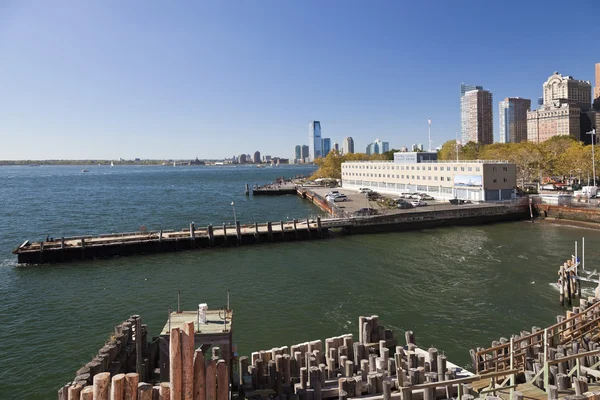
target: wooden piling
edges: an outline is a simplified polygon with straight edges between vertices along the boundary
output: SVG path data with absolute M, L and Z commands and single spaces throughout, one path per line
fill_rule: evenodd
M 109 400 L 110 374 L 111 373 L 105 372 L 98 374 L 94 376 L 93 381 L 93 400 Z
M 80 400 L 94 400 L 93 393 L 93 387 L 91 386 L 87 386 L 83 388 L 81 392 Z
M 223 223 L 223 242 L 226 246 L 228 241 L 227 239 L 227 236 L 226 225 L 227 224 Z
M 195 333 L 194 322 L 185 322 L 181 332 L 181 344 L 182 374 L 182 394 L 183 400 L 193 400 L 194 386 L 194 349 Z
M 207 226 L 207 233 L 209 238 L 209 242 L 211 246 L 213 246 L 215 241 L 214 236 L 214 229 L 212 225 L 213 224 L 211 224 Z
M 181 336 L 180 329 L 176 327 L 173 327 L 170 332 L 169 356 L 170 366 L 169 374 L 171 385 L 171 400 L 182 400 L 182 387 L 183 383 L 182 378 L 182 367 L 181 344 Z
M 112 379 L 111 390 L 111 400 L 124 400 L 125 380 L 125 374 L 121 374 L 113 375 Z
M 241 228 L 240 221 L 236 221 L 236 226 L 235 228 L 236 230 L 237 242 L 239 246 L 241 243 Z
M 205 400 L 206 396 L 205 382 L 206 378 L 205 365 L 205 360 L 203 351 L 200 348 L 195 351 L 194 358 L 194 385 L 193 400 Z
M 147 383 L 139 383 L 138 386 L 138 400 L 152 400 L 152 385 L 151 385 Z
M 317 216 L 317 228 L 318 236 L 321 237 L 322 237 L 322 233 L 321 218 L 320 216 Z
M 205 400 L 217 400 L 217 364 L 215 360 L 211 360 L 208 364 L 206 368 L 206 378 L 205 382 L 206 388 L 206 393 Z M 172 396 L 172 400 L 174 400 Z
M 258 224 L 257 222 L 254 223 L 254 227 L 255 233 L 254 231 L 255 241 L 257 243 L 259 243 L 260 240 L 258 239 L 260 238 Z
M 70 400 L 80 400 L 81 396 L 81 392 L 83 388 L 80 384 L 76 384 L 74 385 L 73 385 L 68 388 L 67 399 Z
M 125 375 L 125 389 L 124 400 L 137 400 L 137 391 L 139 380 L 139 373 L 129 373 Z
M 249 196 L 250 191 L 249 190 L 249 185 L 250 184 L 246 183 L 245 188 L 245 195 L 248 196 Z
M 170 383 L 168 382 L 162 382 L 160 383 L 159 392 L 159 400 L 170 400 Z
M 194 248 L 195 246 L 195 226 L 194 222 L 191 222 L 190 225 L 190 239 L 192 243 L 191 247 Z
M 271 221 L 268 221 L 267 224 L 268 235 L 268 239 L 271 243 L 273 240 L 273 236 L 272 225 Z
M 229 400 L 229 379 L 227 365 L 225 360 L 219 360 L 216 365 L 217 369 L 217 400 Z
M 300 238 L 299 237 L 299 234 L 297 228 L 297 219 L 293 219 L 293 228 L 296 239 Z
M 285 238 L 284 224 L 283 221 L 280 220 L 280 225 L 282 238 Z

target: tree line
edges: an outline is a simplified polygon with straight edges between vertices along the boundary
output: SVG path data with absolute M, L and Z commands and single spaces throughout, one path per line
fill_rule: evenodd
M 455 140 L 450 140 L 444 143 L 438 153 L 438 160 L 474 160 L 507 161 L 516 165 L 518 185 L 522 187 L 527 183 L 542 182 L 545 178 L 564 179 L 574 178 L 580 181 L 587 181 L 588 173 L 592 177 L 592 146 L 584 144 L 567 135 L 554 137 L 544 142 L 537 144 L 531 142 L 511 143 L 496 143 L 488 145 L 484 145 L 472 142 L 457 146 Z M 394 149 L 383 154 L 368 155 L 363 153 L 358 153 L 342 155 L 336 151 L 331 151 L 326 157 L 317 159 L 315 163 L 319 167 L 311 178 L 330 178 L 341 179 L 341 164 L 346 161 L 393 160 L 393 154 L 400 151 Z M 600 172 L 600 157 L 595 157 L 596 170 Z

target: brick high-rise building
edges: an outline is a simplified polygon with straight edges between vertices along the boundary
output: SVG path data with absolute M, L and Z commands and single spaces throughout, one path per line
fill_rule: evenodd
M 491 91 L 479 89 L 467 91 L 461 99 L 461 117 L 462 137 L 463 143 L 467 143 L 471 141 L 478 143 L 487 144 L 493 143 L 493 97 Z
M 517 97 L 515 98 L 506 98 L 499 103 L 500 108 L 499 112 L 500 118 L 500 143 L 518 143 L 523 141 L 527 141 L 527 113 L 531 107 L 531 100 Z
M 528 141 L 539 143 L 559 135 L 569 135 L 578 140 L 584 139 L 581 134 L 582 128 L 581 123 L 586 121 L 581 120 L 581 114 L 590 111 L 591 101 L 591 83 L 587 81 L 577 80 L 570 76 L 563 76 L 556 71 L 543 85 L 543 95 L 544 103 L 535 110 L 527 113 L 527 131 Z

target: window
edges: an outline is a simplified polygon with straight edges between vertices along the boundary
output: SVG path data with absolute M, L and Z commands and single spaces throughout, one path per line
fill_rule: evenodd
M 480 167 L 476 167 L 476 171 L 479 172 L 480 172 Z
M 497 179 L 495 177 L 493 180 L 493 183 L 497 183 Z
M 507 172 L 507 167 L 503 167 L 503 171 L 506 172 Z
M 507 182 L 507 178 L 505 178 L 502 180 L 506 183 Z
M 437 175 L 436 177 L 435 175 L 434 180 L 437 181 L 438 179 Z
M 414 166 L 411 166 L 411 170 L 414 170 Z
M 431 168 L 429 165 L 427 168 L 430 172 Z
M 463 167 L 461 167 L 461 171 L 465 171 L 465 168 Z
M 420 170 L 420 168 L 421 167 L 417 166 L 417 170 Z
M 417 180 L 420 180 L 420 176 L 418 174 L 417 176 Z
M 492 171 L 493 169 L 493 172 L 496 172 L 497 168 L 495 167 L 493 167 Z
M 468 171 L 472 171 L 472 167 L 468 167 Z
M 431 180 L 431 176 L 428 176 L 428 180 Z
M 401 178 L 404 179 L 404 175 L 401 175 Z
M 438 166 L 434 167 L 434 171 L 437 171 L 437 167 Z
M 459 169 L 456 167 L 454 167 L 454 171 L 457 171 Z
M 410 176 L 413 178 L 411 179 L 415 179 L 415 176 L 414 175 Z
M 450 167 L 447 167 L 447 171 L 450 171 Z

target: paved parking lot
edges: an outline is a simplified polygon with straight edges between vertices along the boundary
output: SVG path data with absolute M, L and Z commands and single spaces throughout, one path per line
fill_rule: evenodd
M 452 205 L 447 200 L 441 201 L 426 201 L 428 206 L 414 207 L 410 209 L 405 209 L 391 208 L 377 201 L 369 200 L 365 194 L 361 194 L 357 190 L 341 188 L 311 188 L 312 191 L 324 198 L 327 193 L 333 190 L 336 190 L 344 194 L 348 197 L 348 201 L 344 202 L 336 202 L 335 205 L 342 210 L 351 214 L 362 208 L 372 208 L 378 210 L 379 214 L 386 215 L 413 212 L 436 211 L 449 209 L 453 209 L 459 207 L 467 207 L 471 208 L 480 207 L 500 206 L 499 204 L 489 203 L 479 203 L 460 205 Z M 399 195 L 384 195 L 383 196 L 389 198 L 398 198 Z

